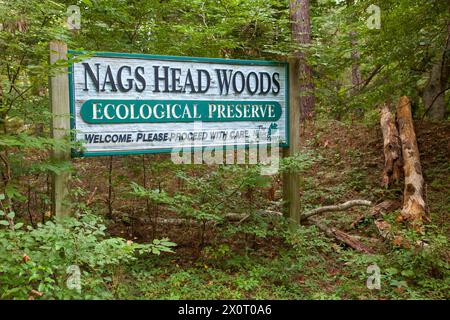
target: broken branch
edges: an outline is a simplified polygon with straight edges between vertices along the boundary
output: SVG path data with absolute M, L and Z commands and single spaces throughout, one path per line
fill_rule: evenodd
M 333 227 L 329 227 L 312 217 L 308 219 L 308 220 L 318 227 L 322 231 L 328 236 L 336 238 L 339 242 L 343 243 L 356 250 L 365 253 L 372 254 L 373 250 L 365 245 L 360 241 L 356 238 L 344 232 Z
M 341 211 L 346 210 L 354 206 L 372 206 L 372 202 L 367 200 L 351 200 L 344 203 L 336 205 L 327 206 L 321 207 L 308 211 L 302 215 L 301 216 L 301 220 L 305 220 L 315 215 L 326 212 L 335 211 Z

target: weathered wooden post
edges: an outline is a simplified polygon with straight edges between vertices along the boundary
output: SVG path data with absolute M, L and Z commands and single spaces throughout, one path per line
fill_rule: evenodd
M 300 107 L 300 74 L 299 76 L 300 60 L 296 57 L 288 59 L 289 65 L 289 147 L 284 149 L 283 156 L 286 157 L 294 156 L 300 152 L 300 118 L 301 114 Z M 283 196 L 285 203 L 285 209 L 286 215 L 290 221 L 294 224 L 300 223 L 300 212 L 299 189 L 299 173 L 284 172 L 283 175 Z
M 49 81 L 50 97 L 52 117 L 51 130 L 52 137 L 56 139 L 63 139 L 69 133 L 70 127 L 69 85 L 68 83 L 67 68 L 59 68 L 56 72 L 51 74 Z M 52 214 L 58 217 L 70 215 L 70 207 L 66 199 L 69 191 L 68 187 L 70 175 L 67 171 L 59 174 L 52 173 Z M 59 60 L 67 60 L 67 46 L 65 42 L 55 40 L 50 42 L 50 65 L 54 64 Z M 52 152 L 52 158 L 58 161 L 70 159 L 70 147 L 65 150 L 55 149 Z

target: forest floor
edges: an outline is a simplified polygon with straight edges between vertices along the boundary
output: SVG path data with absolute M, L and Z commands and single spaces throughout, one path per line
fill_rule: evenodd
M 363 207 L 355 207 L 343 212 L 326 213 L 318 217 L 321 221 L 351 234 L 377 239 L 367 244 L 374 249 L 375 254 L 364 254 L 337 243 L 311 225 L 302 226 L 290 233 L 260 237 L 250 237 L 240 234 L 231 237 L 223 234 L 216 228 L 208 228 L 205 245 L 200 250 L 197 228 L 190 226 L 158 226 L 156 237 L 168 237 L 177 244 L 175 253 L 140 258 L 131 265 L 116 269 L 111 288 L 117 298 L 128 299 L 411 299 L 449 298 L 449 258 L 447 245 L 450 226 L 448 216 L 450 209 L 450 124 L 434 124 L 426 122 L 415 122 L 426 187 L 426 194 L 431 221 L 426 228 L 426 236 L 415 234 L 396 221 L 398 210 L 382 217 L 402 241 L 386 240 L 380 236 L 372 218 L 366 219 L 354 229 L 349 226 L 355 219 L 369 210 Z M 367 199 L 376 204 L 388 199 L 401 201 L 402 184 L 388 190 L 380 187 L 380 179 L 384 163 L 381 132 L 378 125 L 346 124 L 335 121 L 320 121 L 305 128 L 301 137 L 304 150 L 314 150 L 319 159 L 302 177 L 301 205 L 304 210 L 320 206 L 340 203 L 353 199 Z M 123 222 L 110 223 L 109 232 L 139 242 L 151 241 L 153 228 L 150 224 Z M 367 267 L 375 263 L 380 267 L 381 290 L 369 290 L 366 285 Z M 100 188 L 106 188 L 94 171 L 90 172 L 85 162 L 79 161 L 78 168 L 90 177 L 88 189 L 92 190 L 94 185 Z M 418 249 L 414 243 L 419 239 L 429 244 L 425 250 Z M 88 162 L 97 161 L 98 166 L 105 166 L 105 160 L 98 159 Z M 125 179 L 127 172 L 121 172 L 115 179 Z

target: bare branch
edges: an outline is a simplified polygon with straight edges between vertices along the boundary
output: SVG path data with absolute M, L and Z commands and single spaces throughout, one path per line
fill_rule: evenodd
M 305 220 L 315 215 L 326 212 L 335 211 L 341 211 L 346 210 L 354 206 L 372 206 L 372 202 L 367 200 L 351 200 L 344 203 L 336 205 L 326 206 L 317 208 L 306 212 L 302 215 L 301 216 L 301 220 Z

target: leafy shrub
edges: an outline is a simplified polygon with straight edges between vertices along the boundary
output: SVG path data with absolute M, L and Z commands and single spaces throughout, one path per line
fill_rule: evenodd
M 7 299 L 32 299 L 40 297 L 44 299 L 107 299 L 114 297 L 113 278 L 119 267 L 137 259 L 137 255 L 146 253 L 159 254 L 163 252 L 172 252 L 173 243 L 165 239 L 160 240 L 156 239 L 151 244 L 139 244 L 116 237 L 108 238 L 105 234 L 106 226 L 102 224 L 97 216 L 87 214 L 78 218 L 64 218 L 57 222 L 49 221 L 44 224 L 39 224 L 35 230 L 28 226 L 26 231 L 19 223 L 15 225 L 15 229 L 6 228 L 0 229 L 0 255 L 2 259 L 0 263 L 0 298 Z M 67 281 L 73 274 L 71 269 L 80 270 L 81 290 L 69 288 Z
M 392 298 L 404 298 L 406 293 L 408 297 L 413 299 L 426 298 L 448 299 L 450 271 L 448 252 L 448 241 L 446 237 L 430 230 L 422 246 L 419 241 L 423 241 L 423 236 L 411 230 L 402 232 L 398 231 L 398 234 L 402 234 L 403 243 L 411 243 L 410 247 L 398 246 L 392 248 L 388 255 L 359 255 L 349 251 L 339 257 L 352 269 L 353 275 L 359 275 L 361 282 L 367 279 L 366 267 L 375 263 L 380 267 L 381 275 L 381 293 L 387 295 Z

